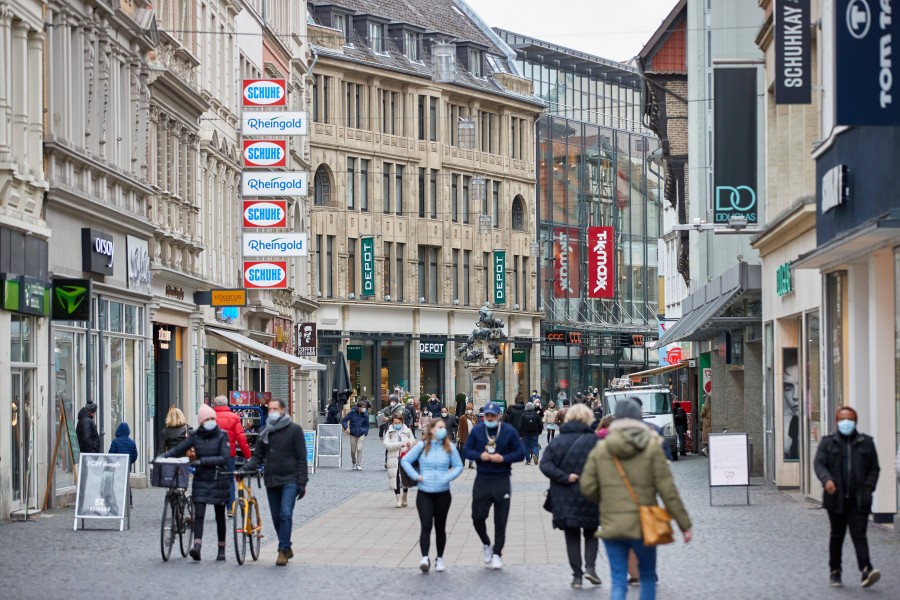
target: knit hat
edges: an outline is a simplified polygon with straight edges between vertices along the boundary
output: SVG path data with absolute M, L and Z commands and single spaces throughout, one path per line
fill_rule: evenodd
M 200 407 L 198 411 L 198 421 L 201 423 L 211 418 L 216 419 L 216 414 L 213 408 L 208 405 L 204 403 Z
M 84 408 L 86 409 L 88 413 L 95 414 L 97 411 L 97 404 L 93 402 L 90 402 L 86 404 Z
M 525 409 L 528 410 L 532 410 L 536 407 L 535 406 L 533 402 L 528 402 L 527 404 L 526 402 Z
M 619 401 L 616 405 L 615 414 L 616 419 L 626 419 L 624 418 L 640 420 L 642 419 L 642 413 L 640 405 L 635 400 L 628 398 Z

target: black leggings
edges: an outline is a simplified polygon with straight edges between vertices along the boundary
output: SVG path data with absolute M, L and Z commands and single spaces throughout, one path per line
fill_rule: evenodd
M 446 544 L 446 524 L 452 499 L 450 490 L 442 492 L 432 493 L 417 491 L 416 505 L 421 524 L 420 543 L 421 552 L 423 557 L 429 555 L 431 530 L 434 524 L 436 541 L 437 557 L 442 557 Z
M 548 445 L 555 436 L 555 429 L 547 429 L 546 434 L 547 440 Z
M 193 531 L 195 540 L 202 540 L 204 524 L 204 520 L 207 504 L 194 502 L 194 520 Z M 226 538 L 226 529 L 225 504 L 213 504 L 215 514 L 217 535 L 218 542 L 224 545 Z

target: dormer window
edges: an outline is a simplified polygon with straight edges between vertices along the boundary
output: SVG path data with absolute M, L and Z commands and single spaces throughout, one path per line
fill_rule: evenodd
M 470 73 L 476 77 L 483 77 L 483 54 L 481 50 L 469 48 L 468 65 Z
M 490 54 L 486 55 L 489 65 L 493 72 L 498 73 L 508 73 L 509 70 L 504 59 L 500 57 Z
M 420 40 L 420 36 L 413 32 L 406 31 L 404 34 L 404 52 L 406 57 L 411 61 L 416 62 L 420 60 L 420 54 L 419 50 Z
M 332 17 L 332 28 L 340 31 L 343 35 L 345 45 L 350 44 L 350 20 L 347 15 L 335 13 Z
M 369 45 L 372 50 L 377 53 L 382 54 L 386 54 L 385 37 L 385 28 L 384 24 L 370 21 L 368 25 L 368 31 Z

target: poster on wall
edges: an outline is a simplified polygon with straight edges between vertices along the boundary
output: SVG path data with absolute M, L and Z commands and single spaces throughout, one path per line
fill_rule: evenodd
M 797 348 L 783 348 L 782 353 L 783 379 L 784 448 L 784 460 L 799 460 L 799 408 L 800 404 L 799 385 L 799 375 L 798 352 Z

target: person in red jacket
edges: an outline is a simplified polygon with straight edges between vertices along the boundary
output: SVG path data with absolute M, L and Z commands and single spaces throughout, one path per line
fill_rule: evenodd
M 221 395 L 214 398 L 213 403 L 218 426 L 228 434 L 230 445 L 230 459 L 225 468 L 230 471 L 235 471 L 235 464 L 236 448 L 239 443 L 244 460 L 249 460 L 252 454 L 239 416 L 231 411 L 228 405 L 227 396 Z M 226 508 L 228 517 L 232 517 L 232 508 L 235 497 L 235 485 L 234 478 L 230 477 L 230 501 Z

